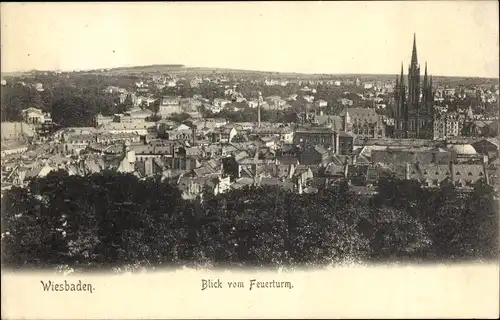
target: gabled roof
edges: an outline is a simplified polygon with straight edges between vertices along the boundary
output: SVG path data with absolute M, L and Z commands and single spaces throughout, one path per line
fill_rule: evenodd
M 317 146 L 314 146 L 314 148 L 318 153 L 322 154 L 322 155 L 330 153 L 327 151 L 329 150 L 326 150 L 323 146 L 319 145 L 315 145 Z
M 327 175 L 336 176 L 343 176 L 344 174 L 345 166 L 341 165 L 331 164 L 326 167 L 325 172 Z
M 244 151 L 240 151 L 236 153 L 234 157 L 236 161 L 238 161 L 246 158 L 250 156 L 248 153 L 249 152 Z
M 286 190 L 293 190 L 295 186 L 293 182 L 289 181 L 281 181 L 280 179 L 276 178 L 262 178 L 259 183 L 264 186 L 277 186 L 282 188 Z

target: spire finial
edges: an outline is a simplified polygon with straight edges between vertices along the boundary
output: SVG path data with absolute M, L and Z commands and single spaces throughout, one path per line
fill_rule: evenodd
M 413 65 L 417 65 L 418 63 L 417 55 L 416 40 L 416 35 L 414 32 L 413 46 L 412 53 L 411 64 Z

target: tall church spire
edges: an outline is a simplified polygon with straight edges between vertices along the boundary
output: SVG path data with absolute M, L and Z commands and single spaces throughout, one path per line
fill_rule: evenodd
M 427 89 L 428 85 L 428 79 L 427 66 L 427 62 L 425 62 L 425 66 L 424 79 L 424 90 Z
M 403 62 L 401 62 L 401 66 L 400 79 L 400 85 L 403 85 L 404 83 L 404 77 L 403 66 Z
M 411 65 L 417 65 L 418 63 L 417 53 L 416 42 L 416 35 L 414 32 L 413 47 L 412 52 Z

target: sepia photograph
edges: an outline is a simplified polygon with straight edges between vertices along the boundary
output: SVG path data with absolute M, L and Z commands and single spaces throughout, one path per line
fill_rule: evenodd
M 1 242 L 2 278 L 11 279 L 2 290 L 2 301 L 10 302 L 2 318 L 29 317 L 45 318 L 160 317 L 424 317 L 461 316 L 459 307 L 469 304 L 465 317 L 498 317 L 499 307 L 499 94 L 499 4 L 495 1 L 329 1 L 265 2 L 201 2 L 1 3 Z M 113 300 L 134 290 L 159 297 L 162 278 L 156 274 L 167 271 L 182 294 L 168 293 L 169 301 L 184 309 L 190 299 L 203 301 L 203 314 L 161 310 L 162 300 L 153 297 L 152 308 L 123 315 L 102 307 L 87 314 L 80 299 Z M 316 291 L 329 282 L 326 273 L 307 280 L 313 272 L 333 272 L 339 286 L 333 294 L 346 307 L 311 311 L 316 304 L 329 302 L 328 294 Z M 352 298 L 388 301 L 390 287 L 401 294 L 393 313 L 375 309 L 373 300 L 361 314 Z M 18 293 L 53 304 L 66 304 L 66 313 L 40 313 L 44 303 L 39 302 L 30 314 Z M 295 303 L 300 299 L 315 299 L 309 308 L 305 301 L 285 313 L 265 313 L 262 304 Z M 207 311 L 218 295 L 229 296 L 239 312 Z M 124 275 L 149 277 L 118 286 L 117 281 Z M 440 276 L 415 275 L 434 266 Z M 439 299 L 448 306 L 438 308 Z

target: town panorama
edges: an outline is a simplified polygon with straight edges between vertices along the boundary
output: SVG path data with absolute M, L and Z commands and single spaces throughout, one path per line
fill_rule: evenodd
M 186 67 L 181 65 L 162 65 L 67 72 L 41 71 L 1 75 L 2 254 L 5 265 L 12 268 L 61 268 L 69 270 L 156 268 L 160 266 L 296 266 L 351 262 L 423 262 L 495 259 L 498 249 L 498 189 L 497 168 L 499 161 L 498 119 L 499 79 L 445 77 L 433 76 L 433 59 L 419 56 L 417 36 L 408 35 L 409 63 L 394 62 L 394 75 L 313 75 Z

